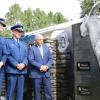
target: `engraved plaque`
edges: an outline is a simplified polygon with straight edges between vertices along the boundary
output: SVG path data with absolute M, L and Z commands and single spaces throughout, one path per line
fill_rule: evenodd
M 92 95 L 92 92 L 90 87 L 86 86 L 77 86 L 77 94 L 80 95 L 88 96 Z
M 77 62 L 77 71 L 90 71 L 90 62 Z

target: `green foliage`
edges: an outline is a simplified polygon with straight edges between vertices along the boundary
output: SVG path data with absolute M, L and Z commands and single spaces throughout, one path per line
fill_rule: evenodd
M 0 36 L 7 37 L 9 38 L 12 37 L 11 31 L 6 29 L 4 31 L 0 32 Z
M 43 28 L 47 26 L 48 26 L 48 21 L 47 14 L 43 11 L 38 8 L 34 11 L 33 12 L 33 16 L 34 14 L 33 20 L 33 24 L 34 22 L 35 29 Z
M 23 12 L 21 11 L 21 7 L 17 4 L 15 4 L 9 8 L 9 12 L 8 13 L 7 12 L 5 16 L 7 19 L 7 25 L 12 25 L 16 23 L 16 22 L 21 20 L 22 18 Z
M 54 14 L 54 18 L 53 19 L 54 23 L 59 24 L 63 22 L 65 22 L 66 19 L 64 17 L 61 13 L 58 12 Z M 68 20 L 67 19 L 67 21 L 68 21 Z
M 64 17 L 61 13 L 57 12 L 58 13 L 53 14 L 53 12 L 50 12 L 47 14 L 43 11 L 38 8 L 37 9 L 33 11 L 29 8 L 24 11 L 22 11 L 20 6 L 17 4 L 15 4 L 9 8 L 9 12 L 7 12 L 5 16 L 7 19 L 7 25 L 11 26 L 12 25 L 17 23 L 15 22 L 20 22 L 24 27 L 26 32 L 28 32 L 38 29 L 46 27 L 53 25 L 58 24 L 65 22 L 69 21 L 68 20 L 64 18 Z
M 93 0 L 81 0 L 80 3 L 81 7 L 80 5 L 82 11 L 81 12 L 81 17 L 83 17 L 90 12 L 91 9 L 94 3 L 93 4 Z M 96 2 L 100 0 L 95 0 Z
M 33 23 L 33 19 L 32 10 L 29 8 L 23 12 L 23 16 L 21 20 L 21 21 L 23 24 L 26 32 L 32 31 L 34 28 Z
M 48 21 L 49 25 L 53 25 L 54 24 L 53 19 L 54 19 L 54 15 L 53 12 L 50 11 L 48 14 Z

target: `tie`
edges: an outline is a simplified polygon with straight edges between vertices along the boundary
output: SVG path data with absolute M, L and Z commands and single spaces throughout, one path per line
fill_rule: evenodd
M 20 48 L 19 39 L 15 40 L 17 41 L 18 48 L 19 46 Z
M 19 39 L 17 39 L 17 43 L 19 44 Z
M 43 50 L 42 46 L 39 46 L 39 49 L 42 57 L 43 59 Z

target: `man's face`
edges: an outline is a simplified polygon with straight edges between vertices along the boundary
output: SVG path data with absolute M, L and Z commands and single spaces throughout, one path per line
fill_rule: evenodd
M 36 41 L 35 41 L 37 45 L 42 45 L 43 44 L 43 40 L 44 40 L 42 36 L 38 36 L 40 37 L 37 37 Z
M 5 28 L 1 23 L 0 26 L 0 31 L 3 31 Z
M 23 33 L 18 31 L 14 30 L 16 31 L 12 31 L 14 37 L 17 39 L 21 38 L 22 34 Z

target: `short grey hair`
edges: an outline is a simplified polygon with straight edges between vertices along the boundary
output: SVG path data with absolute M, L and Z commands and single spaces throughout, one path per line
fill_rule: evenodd
M 35 36 L 35 40 L 39 39 L 41 36 L 43 39 L 43 35 L 39 34 L 36 34 Z

